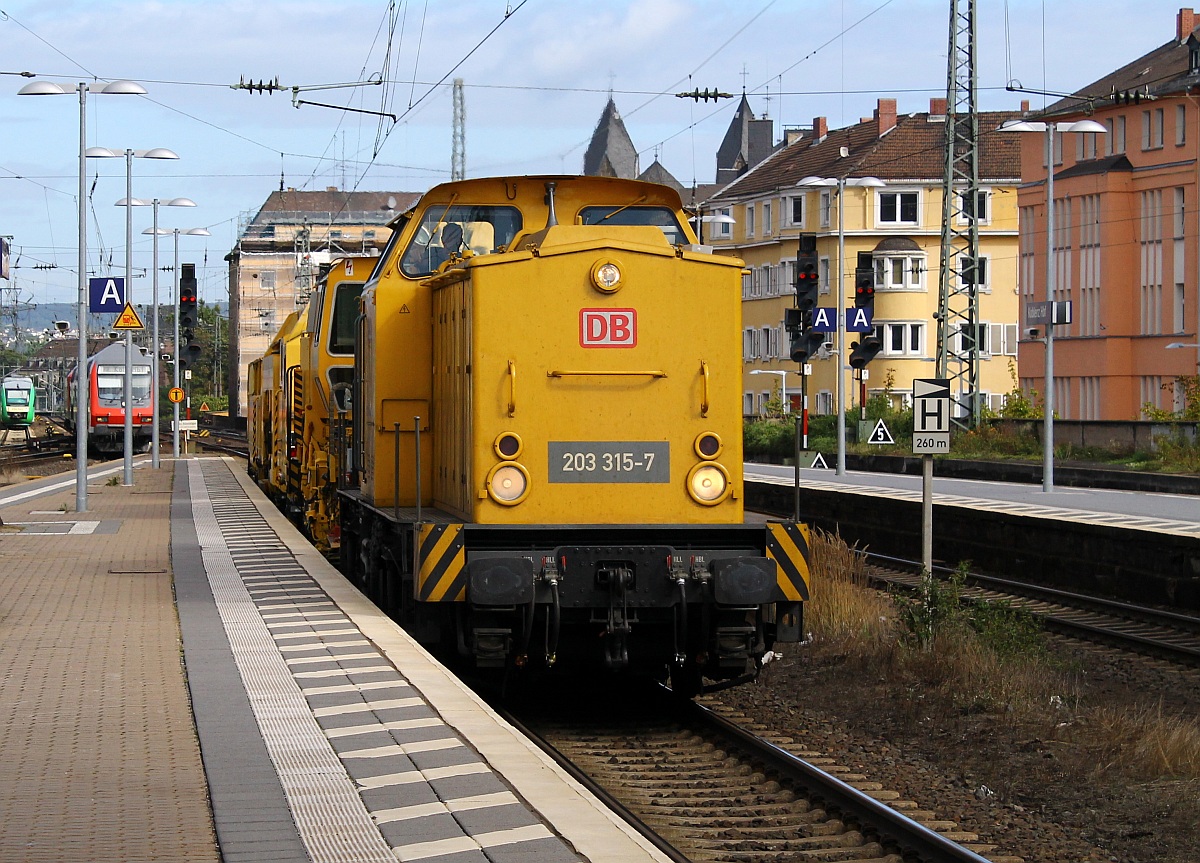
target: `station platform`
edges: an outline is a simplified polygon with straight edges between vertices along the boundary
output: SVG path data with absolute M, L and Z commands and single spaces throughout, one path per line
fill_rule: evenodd
M 200 458 L 140 463 L 128 488 L 98 471 L 89 482 L 87 513 L 74 513 L 74 481 L 42 482 L 7 487 L 0 496 L 0 859 L 4 861 L 295 861 L 299 863 L 416 860 L 456 863 L 527 861 L 662 861 L 667 860 L 484 704 L 361 595 L 300 536 L 230 458 Z

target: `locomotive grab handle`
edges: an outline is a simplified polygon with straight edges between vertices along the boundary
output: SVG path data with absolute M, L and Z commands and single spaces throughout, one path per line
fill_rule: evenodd
M 552 370 L 547 372 L 547 377 L 590 376 L 648 376 L 658 378 L 666 378 L 667 372 L 659 370 Z
M 508 360 L 508 370 L 510 378 L 510 396 L 508 406 L 508 413 L 509 417 L 515 417 L 515 380 L 516 376 L 515 367 L 515 361 Z
M 702 385 L 703 383 L 701 403 L 701 417 L 706 419 L 710 406 L 709 391 L 710 379 L 709 368 L 707 362 L 702 360 L 701 365 Z

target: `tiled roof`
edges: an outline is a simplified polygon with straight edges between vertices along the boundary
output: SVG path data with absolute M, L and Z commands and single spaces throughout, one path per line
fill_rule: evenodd
M 1112 72 L 1076 91 L 1073 96 L 1062 99 L 1046 108 L 1045 114 L 1059 114 L 1076 113 L 1087 110 L 1089 106 L 1101 107 L 1125 101 L 1125 96 L 1162 96 L 1185 91 L 1200 84 L 1200 74 L 1190 71 L 1190 55 L 1200 30 L 1196 30 L 1188 39 L 1181 41 L 1173 39 Z
M 301 191 L 289 188 L 272 192 L 254 217 L 252 224 L 274 224 L 293 221 L 305 214 L 312 214 L 315 220 L 377 224 L 383 225 L 397 214 L 405 211 L 419 199 L 421 193 L 407 192 L 349 192 L 332 188 L 321 191 Z
M 872 118 L 842 129 L 832 130 L 818 143 L 806 138 L 783 148 L 708 200 L 713 203 L 744 199 L 794 186 L 801 179 L 808 176 L 832 178 L 873 176 L 885 180 L 939 181 L 944 175 L 946 122 L 943 117 L 918 113 L 897 116 L 895 126 L 882 136 L 877 135 L 878 121 Z M 1002 122 L 1021 117 L 1018 111 L 978 113 L 980 181 L 1016 180 L 1020 178 L 1019 136 L 994 132 Z M 841 154 L 843 147 L 849 152 L 844 158 Z

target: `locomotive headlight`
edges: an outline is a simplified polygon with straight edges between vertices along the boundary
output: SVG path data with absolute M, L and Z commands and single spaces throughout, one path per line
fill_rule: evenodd
M 704 462 L 693 467 L 687 476 L 687 490 L 691 497 L 697 502 L 704 505 L 714 505 L 723 501 L 731 491 L 731 486 L 728 472 L 721 464 L 714 462 Z
M 486 487 L 488 495 L 497 503 L 508 506 L 515 505 L 521 502 L 527 494 L 529 483 L 528 473 L 524 466 L 516 462 L 503 462 L 493 467 L 487 476 Z
M 591 268 L 591 278 L 595 287 L 603 293 L 614 293 L 621 287 L 622 273 L 619 265 L 611 260 L 600 260 Z

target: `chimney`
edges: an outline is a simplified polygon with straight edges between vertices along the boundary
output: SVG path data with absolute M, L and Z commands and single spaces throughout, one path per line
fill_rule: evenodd
M 823 116 L 813 118 L 812 126 L 814 142 L 819 142 L 825 138 L 828 133 L 827 118 Z
M 895 99 L 888 99 L 880 98 L 877 102 L 877 108 L 874 113 L 874 118 L 877 123 L 877 133 L 880 138 L 886 133 L 896 126 L 897 116 L 897 103 Z
M 1195 17 L 1193 9 L 1189 8 L 1181 8 L 1177 14 L 1177 28 L 1176 39 L 1181 43 L 1185 41 L 1191 34 L 1195 28 Z
M 1026 99 L 1021 101 L 1020 110 L 1022 114 L 1028 114 L 1030 111 L 1030 101 Z
M 929 114 L 931 118 L 936 117 L 944 117 L 947 113 L 948 103 L 946 98 L 932 97 L 929 102 Z

